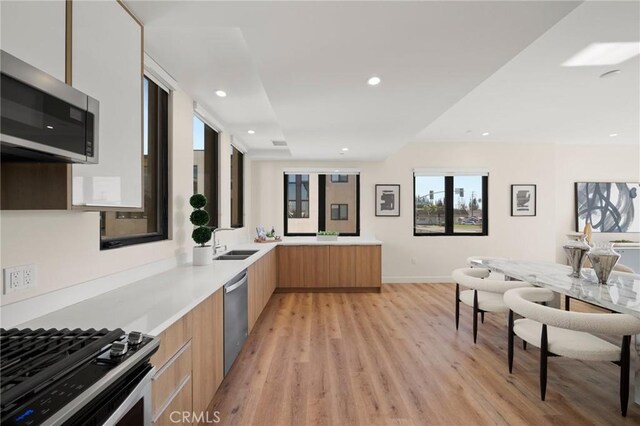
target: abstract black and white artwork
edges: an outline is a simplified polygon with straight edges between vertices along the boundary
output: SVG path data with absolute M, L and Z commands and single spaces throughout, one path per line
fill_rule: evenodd
M 577 182 L 575 186 L 576 216 L 576 231 L 582 231 L 586 223 L 590 222 L 593 232 L 621 233 L 632 232 L 640 232 L 640 183 L 585 182 Z
M 375 197 L 376 201 L 375 214 L 377 216 L 385 216 L 396 217 L 400 216 L 400 185 L 396 184 L 377 184 L 375 187 Z
M 511 216 L 536 216 L 537 197 L 535 184 L 516 184 L 511 186 Z

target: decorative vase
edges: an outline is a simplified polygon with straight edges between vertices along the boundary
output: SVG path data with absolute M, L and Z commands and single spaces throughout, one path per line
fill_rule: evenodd
M 572 269 L 571 277 L 579 278 L 581 277 L 580 273 L 585 259 L 591 248 L 585 241 L 585 236 L 581 233 L 577 232 L 566 234 L 569 240 L 563 247 L 568 259 L 570 265 Z
M 588 244 L 591 244 L 592 236 L 592 227 L 590 222 L 586 222 L 585 227 L 584 225 L 583 233 Z
M 612 243 L 604 242 L 596 245 L 596 248 L 589 252 L 588 256 L 593 266 L 594 271 L 598 280 L 599 284 L 607 284 L 608 279 L 621 255 L 614 251 Z
M 204 266 L 212 264 L 213 260 L 213 253 L 212 248 L 209 244 L 204 246 L 193 246 L 193 266 Z

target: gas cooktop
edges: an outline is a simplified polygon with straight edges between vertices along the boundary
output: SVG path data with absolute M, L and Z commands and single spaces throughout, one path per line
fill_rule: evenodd
M 149 359 L 159 346 L 158 340 L 137 332 L 126 333 L 120 329 L 113 330 L 49 329 L 0 329 L 0 391 L 2 396 L 0 420 L 2 424 L 33 425 L 47 423 L 81 424 L 88 413 L 82 413 L 90 407 L 94 416 L 96 409 L 110 410 L 107 406 L 96 407 L 93 401 L 100 399 L 100 395 L 118 386 L 122 387 L 124 380 L 132 385 L 136 384 L 131 375 L 138 377 L 150 370 Z

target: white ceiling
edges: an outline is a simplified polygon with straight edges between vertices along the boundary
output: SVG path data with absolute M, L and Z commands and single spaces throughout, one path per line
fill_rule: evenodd
M 623 36 L 639 41 L 637 18 L 628 13 L 629 4 L 607 3 L 598 7 L 578 2 L 219 2 L 190 1 L 126 1 L 133 11 L 145 24 L 145 50 L 177 80 L 178 84 L 226 127 L 252 151 L 268 156 L 272 140 L 287 139 L 293 158 L 363 160 L 382 159 L 411 141 L 493 140 L 548 142 L 550 133 L 557 142 L 574 142 L 584 134 L 592 135 L 604 117 L 620 120 L 603 125 L 622 136 L 638 129 L 638 114 L 630 99 L 638 93 L 637 60 L 627 61 L 623 75 L 606 80 L 585 77 L 598 71 L 564 68 L 559 65 L 590 42 L 613 40 Z M 366 81 L 372 74 L 383 78 L 379 87 L 368 87 Z M 614 94 L 602 89 L 602 83 L 618 87 Z M 213 93 L 222 88 L 229 95 L 220 99 Z M 625 98 L 623 103 L 607 102 L 602 98 Z M 560 119 L 570 109 L 572 121 Z M 480 131 L 491 131 L 488 137 L 477 136 Z M 351 148 L 347 154 L 339 155 L 343 147 Z M 580 76 L 580 83 L 573 82 L 573 74 Z M 594 105 L 607 105 L 606 113 Z M 608 27 L 613 32 L 603 39 Z

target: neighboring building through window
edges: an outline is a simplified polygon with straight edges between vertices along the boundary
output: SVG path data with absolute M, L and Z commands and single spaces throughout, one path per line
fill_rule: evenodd
M 318 173 L 299 174 L 295 173 L 285 173 L 284 177 L 285 213 L 285 230 L 284 235 L 314 235 L 319 231 L 334 231 L 344 236 L 354 236 L 359 235 L 359 174 L 337 175 Z
M 219 157 L 218 134 L 215 130 L 205 123 L 199 117 L 193 116 L 193 140 L 194 184 L 193 193 L 199 193 L 204 195 L 207 199 L 207 204 L 204 209 L 209 213 L 210 219 L 209 226 L 218 227 L 219 215 Z
M 441 235 L 488 235 L 488 201 L 487 197 L 488 185 L 488 175 L 444 175 L 414 174 L 414 236 Z
M 332 204 L 331 207 L 331 220 L 340 221 L 348 220 L 348 204 Z
M 143 83 L 143 176 L 144 210 L 139 212 L 131 211 L 113 211 L 101 212 L 100 221 L 101 249 L 110 249 L 124 246 L 168 239 L 168 92 L 146 77 Z
M 310 219 L 309 204 L 309 175 L 295 175 L 288 175 L 287 192 L 287 210 L 288 218 L 306 219 Z

